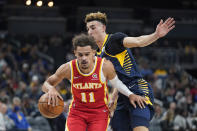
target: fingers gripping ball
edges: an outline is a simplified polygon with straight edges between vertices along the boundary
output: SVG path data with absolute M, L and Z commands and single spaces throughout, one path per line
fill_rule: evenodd
M 57 100 L 59 100 L 58 103 L 59 103 L 58 106 L 52 106 L 52 104 L 48 105 L 48 96 L 47 94 L 43 94 L 40 98 L 38 102 L 38 107 L 40 112 L 44 117 L 49 118 L 55 118 L 61 114 L 63 112 L 64 108 L 64 101 L 60 99 Z

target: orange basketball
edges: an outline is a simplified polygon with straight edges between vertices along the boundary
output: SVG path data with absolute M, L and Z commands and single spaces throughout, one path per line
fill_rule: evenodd
M 63 112 L 64 108 L 64 101 L 60 99 L 59 99 L 58 103 L 60 104 L 57 106 L 52 106 L 52 104 L 48 105 L 48 98 L 47 94 L 43 94 L 40 98 L 38 102 L 38 107 L 40 112 L 44 117 L 49 118 L 56 118 L 58 116 Z

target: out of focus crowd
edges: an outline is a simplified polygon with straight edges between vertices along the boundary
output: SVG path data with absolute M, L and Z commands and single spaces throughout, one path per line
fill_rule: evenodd
M 71 98 L 70 83 L 65 80 L 56 87 L 61 94 L 65 101 L 65 110 L 60 116 L 54 119 L 47 119 L 41 116 L 38 110 L 37 105 L 38 99 L 43 93 L 41 89 L 42 84 L 47 77 L 51 74 L 62 64 L 75 58 L 72 52 L 72 48 L 71 39 L 73 35 L 67 36 L 62 36 L 58 35 L 54 36 L 37 36 L 33 35 L 21 36 L 12 36 L 5 34 L 0 36 L 0 130 L 15 131 L 23 131 L 27 130 L 40 131 L 49 130 L 56 131 L 63 131 L 65 127 L 65 123 L 68 111 L 68 107 Z M 194 45 L 180 44 L 183 46 L 178 46 L 174 48 L 170 45 L 165 45 L 170 41 L 159 41 L 157 44 L 147 48 L 141 49 L 137 48 L 132 50 L 134 53 L 138 62 L 141 72 L 145 79 L 151 84 L 154 91 L 155 98 L 155 114 L 150 126 L 150 131 L 184 131 L 197 130 L 197 83 L 196 79 L 180 66 L 181 61 L 193 62 L 193 57 L 197 49 Z M 182 51 L 177 64 L 176 53 Z M 162 56 L 156 53 L 159 49 L 163 51 Z M 170 49 L 176 49 L 176 51 L 172 53 Z M 179 45 L 179 42 L 178 42 L 173 45 Z M 190 56 L 187 60 L 188 53 Z M 160 42 L 162 42 L 161 47 Z

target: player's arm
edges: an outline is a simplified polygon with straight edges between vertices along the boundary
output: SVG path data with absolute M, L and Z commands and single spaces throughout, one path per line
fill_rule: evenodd
M 109 105 L 109 108 L 112 108 L 117 100 L 118 98 L 118 92 L 117 88 L 113 88 L 113 90 L 110 96 L 110 99 L 108 107 Z
M 175 20 L 172 18 L 168 18 L 164 23 L 162 19 L 159 24 L 158 24 L 155 32 L 149 35 L 145 35 L 137 37 L 126 37 L 123 39 L 123 43 L 124 47 L 130 48 L 137 47 L 142 47 L 147 46 L 151 44 L 160 38 L 163 37 L 170 31 L 175 27 Z
M 55 87 L 65 78 L 68 79 L 70 79 L 71 75 L 70 70 L 71 70 L 69 64 L 70 63 L 68 63 L 61 65 L 56 71 L 56 72 L 47 79 L 44 83 L 42 87 L 43 92 L 48 93 L 48 104 L 50 104 L 52 100 L 53 107 L 54 105 L 58 105 L 58 97 L 63 100 L 63 99 L 56 89 Z
M 112 117 L 114 113 L 114 111 L 116 107 L 118 96 L 118 92 L 117 88 L 113 88 L 113 90 L 111 94 L 109 94 L 109 98 L 110 98 L 108 105 L 108 106 L 110 113 L 110 117 Z
M 146 100 L 148 100 L 144 97 L 137 95 L 136 95 L 127 88 L 122 82 L 123 81 L 120 81 L 116 74 L 113 64 L 109 61 L 108 60 L 104 60 L 103 69 L 104 76 L 105 76 L 107 80 L 111 83 L 112 87 L 117 88 L 118 91 L 128 97 L 129 97 L 130 102 L 136 109 L 136 105 L 135 102 L 137 102 L 137 103 L 140 107 L 141 108 L 145 108 Z

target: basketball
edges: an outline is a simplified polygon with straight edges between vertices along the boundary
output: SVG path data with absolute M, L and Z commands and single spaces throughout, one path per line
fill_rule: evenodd
M 60 105 L 56 106 L 52 106 L 52 104 L 48 105 L 48 98 L 47 94 L 43 94 L 40 98 L 38 102 L 38 107 L 40 112 L 44 117 L 49 118 L 55 118 L 61 114 L 63 112 L 64 108 L 64 101 L 60 99 L 59 98 L 58 104 Z

